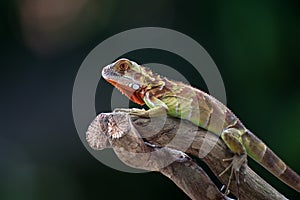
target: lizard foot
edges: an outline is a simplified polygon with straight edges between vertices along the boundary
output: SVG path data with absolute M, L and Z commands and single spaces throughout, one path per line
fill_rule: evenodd
M 130 108 L 117 108 L 112 112 L 124 112 L 134 115 L 141 117 L 149 117 L 149 116 L 148 112 L 144 109 Z
M 246 172 L 247 158 L 247 154 L 243 154 L 239 155 L 235 154 L 232 158 L 223 159 L 223 161 L 228 162 L 226 161 L 231 161 L 231 162 L 227 168 L 222 172 L 219 175 L 219 177 L 223 175 L 228 171 L 231 169 L 230 175 L 227 186 L 226 185 L 225 195 L 228 195 L 230 191 L 229 188 L 232 179 L 234 174 L 236 181 L 238 192 L 238 197 L 239 195 L 239 186 L 240 182 L 239 179 L 240 171 L 242 171 L 244 176 L 245 176 Z M 245 182 L 245 179 L 244 180 Z

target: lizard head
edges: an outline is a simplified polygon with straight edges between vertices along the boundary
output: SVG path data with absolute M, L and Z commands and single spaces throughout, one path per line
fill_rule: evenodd
M 132 101 L 141 105 L 145 105 L 143 100 L 146 88 L 149 86 L 148 82 L 150 77 L 145 70 L 145 68 L 130 60 L 122 58 L 111 64 L 110 64 L 103 68 L 102 73 L 102 77 L 118 89 Z

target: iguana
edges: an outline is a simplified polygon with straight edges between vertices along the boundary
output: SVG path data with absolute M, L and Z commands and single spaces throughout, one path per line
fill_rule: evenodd
M 233 112 L 218 100 L 206 93 L 189 85 L 177 81 L 173 81 L 154 73 L 150 69 L 124 58 L 123 58 L 103 68 L 102 73 L 103 78 L 117 88 L 132 101 L 140 105 L 146 104 L 150 109 L 149 110 L 137 109 L 130 109 L 132 114 L 144 117 L 155 116 L 160 116 L 166 114 L 175 117 L 187 120 L 200 127 L 221 136 L 222 139 L 234 155 L 232 158 L 223 160 L 225 161 L 231 160 L 231 164 L 219 175 L 223 174 L 231 168 L 231 173 L 226 190 L 227 192 L 233 172 L 239 183 L 238 176 L 244 169 L 247 162 L 247 155 L 248 155 L 285 183 L 300 193 L 300 176 L 290 168 L 258 138 L 246 128 Z

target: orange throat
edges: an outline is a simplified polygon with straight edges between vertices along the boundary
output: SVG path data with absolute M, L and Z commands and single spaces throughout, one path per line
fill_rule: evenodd
M 135 90 L 130 87 L 118 84 L 116 81 L 110 80 L 106 80 L 119 90 L 122 94 L 126 96 L 132 101 L 140 105 L 144 105 L 145 104 L 143 100 L 144 95 L 143 94 L 140 90 Z

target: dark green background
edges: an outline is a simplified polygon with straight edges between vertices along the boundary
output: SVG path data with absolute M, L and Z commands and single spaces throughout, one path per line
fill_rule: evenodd
M 241 3 L 240 1 L 173 1 L 169 0 L 145 1 L 112 1 L 106 0 L 96 1 L 39 1 L 32 0 L 20 1 L 1 1 L 0 23 L 1 57 L 1 86 L 0 122 L 1 126 L 0 145 L 0 199 L 129 199 L 186 199 L 185 195 L 172 183 L 166 178 L 156 173 L 130 174 L 117 171 L 105 166 L 92 157 L 84 147 L 77 134 L 72 117 L 72 88 L 77 71 L 85 57 L 94 47 L 107 38 L 124 30 L 140 27 L 153 26 L 170 28 L 181 32 L 193 38 L 207 50 L 217 65 L 222 75 L 226 89 L 228 106 L 237 114 L 244 124 L 264 141 L 289 165 L 300 174 L 300 83 L 299 79 L 300 47 L 300 9 L 298 1 L 254 1 Z M 130 54 L 140 62 L 161 62 L 175 67 L 185 73 L 192 84 L 205 90 L 205 86 L 198 76 L 190 76 L 187 67 L 179 65 L 181 59 L 161 55 L 159 51 Z M 252 168 L 281 192 L 291 199 L 299 199 L 300 195 L 283 184 L 255 163 L 249 162 Z M 99 83 L 97 97 L 97 112 L 109 111 L 109 102 L 108 97 L 113 88 L 101 79 Z M 72 14 L 67 11 L 78 4 L 84 2 Z M 104 94 L 102 103 L 99 93 Z

